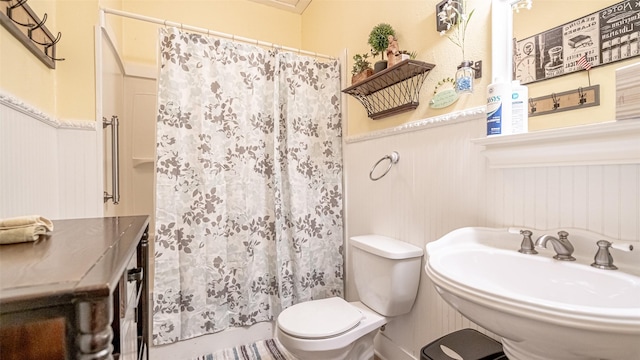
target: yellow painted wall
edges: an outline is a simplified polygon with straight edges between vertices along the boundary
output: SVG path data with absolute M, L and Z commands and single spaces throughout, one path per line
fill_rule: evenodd
M 56 70 L 51 70 L 45 66 L 3 28 L 0 28 L 0 89 L 24 101 L 44 112 L 59 119 L 93 121 L 95 117 L 95 28 L 99 20 L 98 10 L 102 6 L 169 20 L 275 43 L 296 48 L 301 46 L 301 16 L 245 0 L 185 0 L 179 1 L 151 0 L 30 0 L 29 5 L 39 14 L 48 13 L 47 27 L 55 34 L 62 32 L 62 38 L 57 48 L 57 55 L 67 60 L 56 62 Z M 155 64 L 157 26 L 107 14 L 107 20 L 116 35 L 119 48 L 125 61 Z
M 581 86 L 585 87 L 589 86 L 589 76 L 591 85 L 600 84 L 600 106 L 592 107 L 553 114 L 548 114 L 529 118 L 529 125 L 530 131 L 552 128 L 578 125 L 615 120 L 615 69 L 640 61 L 638 57 L 592 68 L 589 72 L 581 71 L 546 80 L 528 84 L 529 96 L 534 98 L 576 89 Z M 523 39 L 541 33 L 605 8 L 610 5 L 616 4 L 620 0 L 592 0 L 588 1 L 568 0 L 535 0 L 531 10 L 514 14 L 514 36 L 518 39 Z
M 475 81 L 476 93 L 462 97 L 457 103 L 445 109 L 435 110 L 427 107 L 439 80 L 453 75 L 462 58 L 460 50 L 435 30 L 437 0 L 313 0 L 302 16 L 246 0 L 33 0 L 28 3 L 39 13 L 49 13 L 47 24 L 54 33 L 61 32 L 63 36 L 58 48 L 58 55 L 68 60 L 56 63 L 58 69 L 50 70 L 34 57 L 4 29 L 0 29 L 0 88 L 49 114 L 62 119 L 94 120 L 95 114 L 95 86 L 94 27 L 98 22 L 98 7 L 104 6 L 279 44 L 339 56 L 344 48 L 348 49 L 348 66 L 343 70 L 349 74 L 352 63 L 351 55 L 369 51 L 367 40 L 371 28 L 381 22 L 388 22 L 395 28 L 401 49 L 416 51 L 419 59 L 436 65 L 421 89 L 419 107 L 414 111 L 374 121 L 368 118 L 363 107 L 349 96 L 348 104 L 348 134 L 356 134 L 395 126 L 408 122 L 485 104 L 485 88 L 491 82 L 490 1 L 469 0 L 469 7 L 476 11 L 468 29 L 466 54 L 468 59 L 484 61 L 484 78 Z M 631 59 L 591 70 L 591 84 L 601 84 L 602 103 L 600 107 L 532 118 L 531 128 L 538 129 L 614 119 L 614 69 L 638 61 Z M 125 61 L 155 65 L 157 25 L 106 15 L 115 32 Z M 530 96 L 540 96 L 555 91 L 563 91 L 586 83 L 586 74 L 582 72 L 530 85 Z M 569 19 L 557 18 L 566 11 L 537 14 L 536 10 L 546 0 L 536 0 L 529 15 L 531 24 L 539 24 L 541 19 L 552 22 L 547 28 L 580 16 L 569 15 Z M 608 4 L 602 1 L 583 1 L 580 5 L 601 8 Z
M 348 102 L 348 134 L 352 135 L 395 126 L 408 122 L 486 104 L 485 90 L 490 81 L 491 54 L 490 45 L 490 1 L 469 0 L 469 9 L 476 9 L 468 28 L 465 53 L 469 60 L 483 60 L 484 76 L 473 83 L 478 90 L 473 94 L 463 96 L 453 105 L 447 108 L 437 110 L 427 107 L 438 81 L 455 75 L 457 65 L 463 60 L 460 49 L 436 31 L 436 0 L 386 0 L 359 1 L 353 0 L 313 0 L 302 16 L 303 47 L 312 49 L 317 52 L 332 55 L 339 55 L 343 48 L 348 48 L 348 66 L 345 70 L 351 77 L 352 55 L 369 51 L 368 38 L 371 29 L 379 23 L 383 22 L 391 24 L 396 32 L 400 49 L 418 52 L 417 59 L 436 65 L 427 78 L 420 92 L 420 106 L 413 111 L 377 120 L 370 120 L 362 105 L 350 96 Z
M 257 3 L 245 0 L 209 0 L 205 1 L 189 0 L 178 1 L 172 0 L 124 0 L 123 10 L 130 12 L 167 20 L 197 27 L 297 48 L 301 47 L 301 16 L 293 13 L 280 10 Z M 138 63 L 155 64 L 156 60 L 157 25 L 131 20 L 124 20 L 124 56 L 126 60 Z
M 56 116 L 62 119 L 83 120 L 91 121 L 95 120 L 95 26 L 98 22 L 98 2 L 94 0 L 56 0 L 58 30 L 63 33 L 57 52 L 67 60 L 57 62 L 55 91 L 57 106 Z

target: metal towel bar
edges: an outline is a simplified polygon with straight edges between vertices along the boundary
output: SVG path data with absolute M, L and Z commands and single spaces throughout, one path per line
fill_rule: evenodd
M 110 194 L 106 191 L 104 191 L 103 199 L 105 203 L 110 199 L 112 200 L 114 205 L 118 205 L 120 196 L 119 193 L 119 137 L 118 130 L 119 122 L 118 117 L 114 115 L 110 121 L 103 117 L 103 129 L 107 127 L 107 126 L 111 126 L 111 136 L 112 144 L 111 148 L 112 158 L 112 194 Z
M 370 172 L 369 176 L 372 181 L 376 181 L 380 179 L 386 175 L 389 171 L 391 169 L 392 165 L 397 163 L 399 160 L 399 156 L 398 152 L 394 151 L 389 155 L 387 155 L 383 157 L 374 164 Z M 373 173 L 378 165 L 385 160 L 389 160 L 389 163 L 387 169 L 379 176 L 375 177 L 374 178 Z

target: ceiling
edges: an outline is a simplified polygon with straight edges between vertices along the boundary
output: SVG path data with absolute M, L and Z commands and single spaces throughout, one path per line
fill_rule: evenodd
M 299 14 L 302 14 L 312 0 L 249 0 L 255 2 L 260 3 L 280 9 L 292 12 Z

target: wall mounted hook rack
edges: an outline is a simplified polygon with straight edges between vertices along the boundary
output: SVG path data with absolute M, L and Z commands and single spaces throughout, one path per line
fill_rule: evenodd
M 60 61 L 65 59 L 56 57 L 56 45 L 60 40 L 62 35 L 60 32 L 54 37 L 45 24 L 47 20 L 47 14 L 45 13 L 41 20 L 27 3 L 27 0 L 2 0 L 3 3 L 7 3 L 3 10 L 0 5 L 0 24 L 6 29 L 49 68 L 55 69 L 55 61 Z
M 600 97 L 599 84 L 587 87 L 581 87 L 567 91 L 534 98 L 529 98 L 529 116 L 538 116 L 557 112 L 580 109 L 600 105 Z

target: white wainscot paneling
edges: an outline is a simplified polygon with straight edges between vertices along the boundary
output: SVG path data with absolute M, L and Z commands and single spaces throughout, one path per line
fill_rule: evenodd
M 347 138 L 344 151 L 347 236 L 375 233 L 390 236 L 422 247 L 455 229 L 467 226 L 507 227 L 518 226 L 537 229 L 574 228 L 584 229 L 629 242 L 638 242 L 640 238 L 640 164 L 606 164 L 540 165 L 523 168 L 493 168 L 483 153 L 484 145 L 475 140 L 482 137 L 486 130 L 484 110 L 473 109 L 467 111 L 362 136 Z M 465 327 L 471 327 L 487 333 L 463 317 L 440 298 L 423 270 L 417 301 L 410 313 L 391 320 L 376 345 L 379 355 L 389 360 L 398 357 L 419 359 L 420 348 L 443 335 Z M 377 181 L 369 181 L 369 172 L 376 160 L 396 150 L 401 157 L 384 178 Z M 347 246 L 347 298 L 354 301 L 358 298 L 351 273 L 349 251 Z
M 60 183 L 59 190 L 60 218 L 76 218 L 101 216 L 103 210 L 102 193 L 101 186 L 98 180 L 102 163 L 98 161 L 97 142 L 100 133 L 92 129 L 60 128 L 58 132 L 59 145 L 58 149 L 59 159 L 59 173 Z
M 49 124 L 34 119 L 29 114 L 19 111 L 0 102 L 0 218 L 36 214 L 56 219 L 59 215 L 58 206 L 59 199 L 58 185 L 57 129 Z
M 101 192 L 97 185 L 96 131 L 93 121 L 71 121 L 63 122 L 56 120 L 13 97 L 5 94 L 0 95 L 0 218 L 37 214 L 53 219 L 77 217 L 92 217 L 101 215 Z

